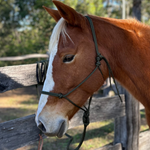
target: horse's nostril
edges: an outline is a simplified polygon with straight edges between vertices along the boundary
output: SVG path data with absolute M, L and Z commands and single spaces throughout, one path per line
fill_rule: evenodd
M 38 126 L 38 127 L 42 132 L 46 132 L 46 130 L 43 124 L 41 122 Z
M 66 124 L 65 120 L 61 120 L 60 123 L 60 127 L 58 132 L 57 137 L 60 138 L 63 136 L 65 129 Z

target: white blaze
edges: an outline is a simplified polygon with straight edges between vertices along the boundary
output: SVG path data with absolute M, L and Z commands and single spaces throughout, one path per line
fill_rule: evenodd
M 55 44 L 57 45 L 55 45 L 53 50 L 52 50 L 50 55 L 48 68 L 46 76 L 46 79 L 44 83 L 43 90 L 44 91 L 45 91 L 49 92 L 53 90 L 55 84 L 53 78 L 52 74 L 53 66 L 52 66 L 54 58 L 57 52 L 58 43 Z M 46 104 L 47 102 L 48 95 L 42 94 L 41 95 L 39 102 L 38 108 L 36 116 L 36 121 L 38 124 L 38 117 L 41 112 Z
M 64 19 L 60 19 L 60 20 L 55 27 L 52 33 L 50 40 L 49 49 L 50 55 L 48 68 L 45 83 L 44 81 L 43 91 L 45 91 L 49 92 L 53 90 L 55 84 L 53 78 L 53 61 L 58 49 L 58 43 L 61 31 L 64 29 L 65 24 Z M 36 120 L 37 126 L 39 123 L 38 118 L 40 113 L 41 113 L 43 109 L 47 102 L 48 95 L 42 94 L 41 95 L 39 102 L 38 108 L 35 120 Z

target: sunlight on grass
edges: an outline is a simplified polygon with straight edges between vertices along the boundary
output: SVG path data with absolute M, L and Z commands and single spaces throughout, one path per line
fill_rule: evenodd
M 140 131 L 143 131 L 149 129 L 149 127 L 148 126 L 145 118 L 146 118 L 145 114 L 145 110 L 141 110 L 140 112 L 141 118 L 141 126 Z
M 0 122 L 8 121 L 14 119 L 21 117 L 22 117 L 33 114 L 36 112 L 38 105 L 38 103 L 37 96 L 25 95 L 21 95 L 23 96 L 17 95 L 19 96 L 5 97 L 1 97 L 0 100 L 1 98 L 0 105 Z
M 108 121 L 99 122 L 95 123 L 91 123 L 87 129 L 85 140 L 80 150 L 93 150 L 100 147 L 112 142 L 113 142 L 114 131 L 113 130 L 113 125 L 112 120 L 108 120 Z M 69 139 L 65 136 L 64 136 L 60 139 L 56 137 L 49 137 L 45 139 L 44 138 L 43 150 L 66 150 Z M 83 126 L 82 125 L 72 129 L 69 129 L 67 133 L 72 136 L 74 138 L 70 147 L 71 150 L 76 148 L 78 145 L 80 141 L 82 134 L 83 130 Z M 37 150 L 38 142 L 36 142 L 35 144 L 22 148 L 17 149 L 19 150 Z
M 85 140 L 82 146 L 82 150 L 85 150 L 95 148 L 93 149 L 101 147 L 112 142 L 113 142 L 114 133 L 113 129 L 114 129 L 113 121 L 112 120 L 108 120 L 108 121 L 99 122 L 91 123 L 89 126 L 87 131 Z M 76 129 L 76 130 L 81 127 L 78 127 L 74 129 Z M 76 145 L 77 147 L 77 144 Z
M 17 95 L 17 94 L 13 95 L 9 94 L 11 95 L 7 97 L 3 96 L 0 97 L 0 122 L 2 122 L 10 120 L 29 115 L 35 113 L 38 106 L 38 99 L 36 95 L 37 94 L 31 95 L 25 94 L 21 94 Z M 107 121 L 91 123 L 90 124 L 87 128 L 87 130 L 85 140 L 80 150 L 93 150 L 100 147 L 113 142 L 114 136 L 114 127 L 113 120 L 107 120 Z M 69 140 L 65 135 L 63 138 L 59 139 L 56 137 L 51 137 L 44 139 L 44 141 L 43 150 L 66 150 L 67 145 L 69 141 Z M 82 125 L 72 129 L 70 129 L 66 132 L 74 138 L 72 142 L 70 149 L 74 149 L 78 144 L 79 143 L 82 136 L 83 129 L 83 125 Z M 148 125 L 147 125 L 145 117 L 145 112 L 146 111 L 142 110 L 140 111 L 141 117 L 141 131 L 146 130 L 148 129 Z M 24 147 L 17 149 L 20 150 L 37 150 L 38 148 L 38 142 L 35 142 L 35 143 L 29 146 Z
M 23 96 L 13 97 L 7 98 L 7 101 L 5 97 L 3 98 L 1 98 L 0 105 L 1 109 L 2 108 L 8 107 L 6 108 L 10 107 L 8 108 L 15 107 L 15 108 L 20 107 L 34 105 L 37 107 L 38 105 L 38 101 L 36 96 L 31 96 L 21 95 Z
M 113 130 L 113 125 L 112 120 L 107 121 L 94 123 L 92 123 L 88 126 L 85 139 L 83 144 L 81 148 L 79 149 L 84 150 L 91 150 L 97 148 L 98 148 L 107 144 L 113 142 L 114 131 Z M 69 139 L 64 136 L 63 138 L 59 139 L 55 137 L 52 138 L 52 137 L 45 139 L 44 142 L 43 149 L 46 150 L 58 150 L 58 149 L 62 150 L 66 150 L 67 145 L 69 141 Z M 73 149 L 77 147 L 81 139 L 82 134 L 83 130 L 83 126 L 82 125 L 75 128 L 71 129 L 70 129 L 66 132 L 70 135 L 74 137 L 73 138 L 72 144 L 70 148 Z M 34 150 L 34 148 L 32 147 L 33 149 L 30 150 Z

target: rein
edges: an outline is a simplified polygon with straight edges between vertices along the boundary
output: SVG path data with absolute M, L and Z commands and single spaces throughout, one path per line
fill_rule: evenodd
M 75 150 L 79 150 L 84 140 L 86 132 L 86 129 L 90 122 L 89 118 L 90 112 L 90 105 L 92 100 L 92 96 L 90 97 L 88 107 L 83 106 L 83 108 L 79 106 L 69 99 L 67 96 L 77 89 L 79 87 L 87 80 L 92 76 L 97 69 L 99 69 L 99 70 L 102 75 L 103 79 L 104 79 L 103 73 L 102 72 L 100 68 L 101 63 L 99 62 L 103 60 L 104 60 L 108 68 L 109 74 L 109 79 L 111 87 L 112 89 L 111 80 L 110 78 L 112 77 L 115 84 L 116 89 L 117 91 L 117 95 L 119 96 L 121 103 L 122 101 L 122 100 L 119 94 L 119 93 L 116 82 L 114 78 L 114 76 L 110 66 L 106 58 L 99 53 L 98 48 L 96 36 L 93 23 L 90 17 L 89 16 L 85 16 L 88 20 L 89 21 L 92 33 L 95 46 L 96 54 L 97 52 L 96 61 L 96 66 L 94 70 L 79 84 L 73 89 L 66 94 L 58 93 L 49 92 L 45 91 L 42 91 L 41 94 L 44 94 L 52 96 L 57 97 L 60 99 L 64 98 L 72 104 L 80 109 L 84 112 L 83 115 L 83 120 L 84 128 L 81 140 L 79 144 L 75 149 Z M 47 68 L 47 63 L 43 62 L 41 66 L 41 70 L 40 71 L 39 63 L 37 63 L 37 67 L 36 71 L 37 75 L 37 82 L 41 84 L 42 83 L 44 82 L 43 78 L 45 79 L 46 75 L 45 77 L 46 73 L 45 68 Z M 69 150 L 70 145 L 73 139 L 73 137 L 72 137 L 66 133 L 65 134 L 70 140 L 67 147 L 67 150 Z M 39 74 L 40 72 L 40 75 Z M 39 78 L 40 77 L 40 80 Z

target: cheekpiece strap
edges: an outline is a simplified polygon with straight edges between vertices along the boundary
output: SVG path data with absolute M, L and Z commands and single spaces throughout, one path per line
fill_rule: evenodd
M 91 29 L 94 42 L 97 55 L 98 59 L 100 59 L 99 62 L 101 59 L 102 56 L 99 52 L 98 47 L 97 40 L 94 27 L 93 23 L 90 17 L 88 16 L 84 16 L 88 19 Z

